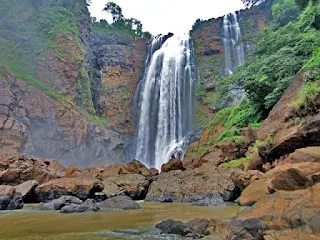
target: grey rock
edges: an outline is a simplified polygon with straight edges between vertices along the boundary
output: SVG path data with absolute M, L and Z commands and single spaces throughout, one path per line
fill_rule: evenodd
M 2 185 L 4 186 L 0 186 L 0 210 L 9 210 L 22 209 L 24 205 L 23 199 L 21 194 L 16 192 L 15 188 L 10 186 L 6 186 Z
M 76 213 L 91 212 L 95 212 L 99 210 L 98 208 L 92 208 L 89 206 L 85 205 L 69 204 L 71 205 L 64 206 L 60 211 L 60 213 Z
M 32 181 L 27 181 L 15 187 L 16 191 L 16 192 L 21 194 L 24 201 L 24 202 L 31 203 L 35 203 L 36 201 L 35 190 L 38 185 L 39 185 L 38 181 L 34 180 L 30 180 Z
M 71 196 L 63 196 L 59 198 L 43 204 L 39 209 L 39 210 L 46 211 L 55 211 L 60 210 L 65 206 L 72 204 L 80 205 L 84 202 L 83 201 L 75 197 Z
M 161 233 L 174 234 L 185 236 L 189 234 L 192 234 L 192 232 L 185 223 L 184 223 L 180 221 L 176 221 L 172 219 L 168 219 L 170 220 L 163 221 L 156 225 L 155 227 L 161 230 Z
M 139 209 L 141 208 L 139 204 L 138 204 L 129 197 L 127 196 L 118 196 L 111 198 L 104 201 L 98 204 L 101 210 L 128 210 Z
M 211 206 L 226 206 L 226 202 L 224 201 L 222 200 L 224 199 L 219 198 L 215 198 L 209 199 L 211 198 L 205 198 L 207 199 L 199 200 L 197 201 L 192 203 L 193 206 L 208 206 L 206 207 Z

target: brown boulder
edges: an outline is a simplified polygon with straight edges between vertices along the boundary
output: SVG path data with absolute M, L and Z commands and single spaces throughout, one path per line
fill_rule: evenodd
M 320 147 L 308 147 L 306 148 L 298 149 L 283 160 L 279 162 L 281 163 L 279 164 L 289 164 L 305 162 L 316 162 L 320 163 Z
M 241 192 L 247 187 L 255 181 L 260 179 L 263 177 L 263 173 L 259 171 L 254 170 L 244 171 L 239 169 L 235 169 L 231 172 L 230 177 L 231 179 L 235 185 Z
M 65 177 L 69 178 L 74 177 L 80 177 L 81 175 L 81 171 L 76 167 L 77 166 L 71 165 L 67 167 L 65 171 L 66 173 L 65 172 Z
M 313 179 L 317 179 L 317 175 L 320 171 L 320 163 L 298 163 L 292 164 L 282 165 L 275 168 L 263 175 L 261 179 L 252 183 L 241 193 L 240 200 L 240 205 L 252 205 L 260 199 L 265 197 L 277 191 L 282 190 L 293 191 L 299 189 L 304 189 L 318 182 Z
M 41 185 L 36 188 L 36 193 L 37 199 L 41 202 L 47 202 L 58 198 L 64 195 L 68 195 L 77 197 L 82 200 L 89 198 L 94 197 L 94 193 L 103 191 L 104 186 L 99 180 L 82 178 L 61 178 L 59 179 L 52 180 Z
M 118 173 L 121 174 L 139 174 L 145 176 L 151 176 L 150 170 L 143 164 L 140 162 L 136 160 L 134 160 L 126 164 L 121 167 L 120 168 Z
M 193 169 L 188 169 L 184 171 L 178 170 L 162 173 L 159 176 L 156 181 L 153 182 L 150 187 L 146 199 L 147 201 L 160 202 L 192 202 L 205 201 L 205 200 L 217 202 L 222 204 L 225 201 L 229 201 L 234 199 L 235 187 L 231 179 L 227 177 L 225 173 L 222 173 L 212 166 L 207 164 L 205 164 L 199 168 Z
M 121 175 L 107 178 L 104 182 L 105 183 L 109 182 L 111 184 L 110 186 L 106 186 L 106 190 L 103 191 L 107 193 L 107 195 L 113 195 L 113 196 L 125 194 L 135 200 L 140 200 L 144 199 L 147 193 L 150 183 L 145 176 L 137 174 L 123 174 L 125 175 Z M 111 192 L 107 192 L 108 190 L 112 190 Z
M 104 190 L 102 192 L 105 196 L 106 198 L 110 198 L 116 196 L 123 195 L 125 194 L 125 190 L 117 185 L 112 179 L 107 179 L 103 181 L 104 186 Z
M 26 181 L 33 180 L 37 180 L 40 184 L 50 180 L 60 178 L 65 176 L 65 168 L 55 160 L 46 160 L 25 155 L 7 156 L 2 155 L 0 158 L 0 183 L 16 185 L 20 184 Z
M 159 175 L 159 171 L 157 169 L 153 168 L 152 169 L 151 167 L 150 172 L 152 176 L 156 176 Z
M 264 163 L 260 156 L 259 156 L 258 152 L 254 152 L 250 157 L 250 159 L 247 164 L 246 162 L 245 169 L 246 171 L 251 170 L 257 170 L 262 172 L 264 171 L 263 167 Z
M 239 213 L 235 219 L 231 221 L 231 229 L 234 236 L 243 236 L 245 231 L 254 239 L 259 235 L 265 235 L 269 237 L 263 239 L 272 239 L 271 236 L 279 236 L 274 239 L 290 239 L 290 235 L 294 239 L 318 239 L 320 236 L 320 204 L 319 200 L 320 196 L 320 184 L 317 184 L 309 188 L 293 191 L 279 191 L 273 194 L 260 198 L 252 208 L 246 209 Z M 252 225 L 248 226 L 249 222 Z M 284 236 L 284 238 L 279 237 Z
M 167 172 L 175 170 L 183 170 L 181 171 L 185 170 L 184 165 L 183 167 L 183 162 L 181 160 L 177 159 L 170 159 L 168 163 L 162 165 L 161 170 L 161 172 Z

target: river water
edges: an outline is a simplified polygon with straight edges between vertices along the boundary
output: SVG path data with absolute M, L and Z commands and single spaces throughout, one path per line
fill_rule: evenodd
M 143 209 L 128 211 L 119 211 L 75 214 L 61 214 L 58 212 L 47 212 L 32 210 L 32 206 L 28 205 L 22 210 L 6 212 L 0 212 L 0 239 L 3 240 L 114 240 L 139 239 L 144 240 L 167 239 L 179 239 L 178 237 L 162 235 L 154 228 L 155 224 L 171 218 L 176 220 L 187 221 L 197 218 L 206 218 L 227 219 L 233 217 L 241 210 L 239 206 L 215 207 L 198 207 L 187 204 L 173 203 L 139 203 Z

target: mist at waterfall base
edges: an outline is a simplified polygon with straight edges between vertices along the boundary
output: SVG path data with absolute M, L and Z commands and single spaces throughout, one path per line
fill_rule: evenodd
M 177 36 L 171 34 L 165 36 L 163 35 L 155 36 L 150 44 L 149 49 L 144 76 L 138 88 L 136 99 L 136 106 L 138 114 L 137 119 L 137 127 L 135 140 L 136 148 L 135 159 L 142 161 L 147 167 L 154 167 L 158 169 L 171 158 L 177 158 L 182 159 L 189 143 L 188 140 L 193 128 L 194 97 L 195 93 L 195 74 L 193 60 L 192 42 L 189 35 Z

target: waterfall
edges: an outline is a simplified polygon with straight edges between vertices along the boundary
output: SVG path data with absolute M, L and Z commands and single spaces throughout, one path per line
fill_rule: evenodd
M 241 36 L 242 38 L 240 25 L 238 21 L 238 17 L 236 13 L 230 13 L 232 14 L 225 15 L 223 21 L 223 39 L 225 58 L 225 75 L 231 75 L 236 69 L 238 67 L 243 64 L 244 64 L 245 60 L 244 44 L 241 41 Z
M 192 126 L 194 91 L 194 74 L 192 60 L 192 44 L 189 35 L 185 35 L 180 37 L 170 35 L 170 37 L 160 36 L 155 37 L 149 47 L 149 55 L 146 61 L 146 68 L 143 79 L 141 83 L 139 95 L 137 99 L 139 113 L 136 134 L 136 159 L 142 161 L 146 166 L 160 169 L 162 164 L 166 163 L 171 157 L 174 157 L 182 159 L 186 149 L 188 136 L 192 130 Z

